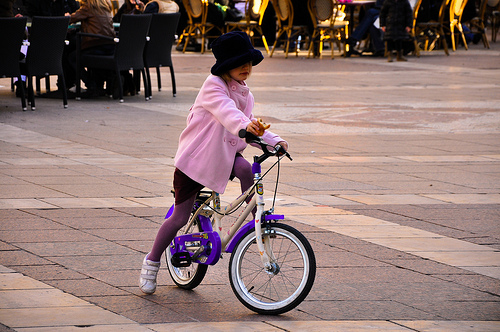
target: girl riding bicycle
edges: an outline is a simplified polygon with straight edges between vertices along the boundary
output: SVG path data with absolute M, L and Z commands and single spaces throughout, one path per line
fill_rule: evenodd
M 217 62 L 211 67 L 211 73 L 204 83 L 187 118 L 187 126 L 180 136 L 178 150 L 175 157 L 175 169 L 173 182 L 175 193 L 175 208 L 173 213 L 161 226 L 156 236 L 151 252 L 144 258 L 140 278 L 140 289 L 148 295 L 156 291 L 156 280 L 162 254 L 174 238 L 178 230 L 186 224 L 190 215 L 197 193 L 205 187 L 217 192 L 223 193 L 230 178 L 237 177 L 240 181 L 242 193 L 253 185 L 253 177 L 250 163 L 243 158 L 241 154 L 248 144 L 238 137 L 239 130 L 244 129 L 255 135 L 259 134 L 259 124 L 252 114 L 254 99 L 245 81 L 250 75 L 253 67 L 263 60 L 263 54 L 253 47 L 247 34 L 243 32 L 230 32 L 219 37 L 212 44 L 212 50 Z M 287 150 L 288 143 L 275 134 L 265 131 L 261 138 L 273 146 L 280 144 Z

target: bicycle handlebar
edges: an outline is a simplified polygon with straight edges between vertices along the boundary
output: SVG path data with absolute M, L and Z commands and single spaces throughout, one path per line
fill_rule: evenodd
M 254 143 L 260 146 L 264 154 L 257 158 L 256 157 L 256 161 L 260 164 L 266 159 L 271 156 L 280 156 L 284 155 L 292 160 L 290 155 L 284 148 L 284 147 L 278 144 L 277 146 L 272 146 L 267 143 L 259 137 L 249 132 L 244 129 L 241 129 L 238 134 L 240 138 L 244 138 L 248 144 Z

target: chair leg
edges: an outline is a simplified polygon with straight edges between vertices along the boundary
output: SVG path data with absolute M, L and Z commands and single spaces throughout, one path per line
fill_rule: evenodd
M 26 92 L 24 88 L 24 84 L 21 76 L 19 76 L 17 82 L 17 86 L 21 93 L 21 100 L 23 112 L 27 110 L 26 101 Z M 13 81 L 12 79 L 12 84 L 14 84 Z
M 66 86 L 64 78 L 64 75 L 60 75 L 58 76 L 59 82 L 60 82 L 62 86 L 63 100 L 63 107 L 66 108 L 68 107 L 68 103 Z M 48 75 L 46 78 L 46 82 L 48 79 Z
M 157 80 L 158 91 L 161 91 L 162 86 L 161 85 L 161 73 L 159 65 L 157 68 L 156 66 Z M 150 82 L 149 80 L 149 84 L 151 84 Z
M 141 71 L 144 84 L 145 98 L 146 101 L 150 100 L 148 95 L 151 90 L 150 89 L 146 75 L 146 72 L 144 68 L 142 68 Z M 140 77 L 139 80 L 140 82 Z
M 145 70 L 148 83 L 148 89 L 149 90 L 145 91 L 146 97 L 147 99 L 151 99 L 152 97 L 152 90 L 151 85 L 152 87 L 151 80 L 150 71 L 149 67 L 146 67 Z
M 124 102 L 123 89 L 123 84 L 120 71 L 121 70 L 117 69 L 115 70 L 117 77 L 118 91 L 119 95 L 118 98 L 120 103 L 122 103 Z
M 170 68 L 170 70 L 172 86 L 173 97 L 176 97 L 176 86 L 174 70 L 173 65 L 172 65 L 168 67 Z
M 29 102 L 31 105 L 31 110 L 34 111 L 36 110 L 34 94 L 33 85 L 33 77 L 29 76 L 27 76 L 28 84 L 28 98 Z M 36 81 L 36 78 L 35 79 Z

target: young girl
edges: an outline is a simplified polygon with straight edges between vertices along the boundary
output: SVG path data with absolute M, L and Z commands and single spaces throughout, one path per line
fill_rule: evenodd
M 187 223 L 197 192 L 206 187 L 216 192 L 223 193 L 231 176 L 237 177 L 240 181 L 242 193 L 253 185 L 253 176 L 250 163 L 244 159 L 240 153 L 246 148 L 247 143 L 237 135 L 242 128 L 257 136 L 260 127 L 252 114 L 254 99 L 245 81 L 250 75 L 253 67 L 263 60 L 263 54 L 253 47 L 247 34 L 243 32 L 230 32 L 219 37 L 212 43 L 212 49 L 216 62 L 211 69 L 211 73 L 204 83 L 188 115 L 187 126 L 180 136 L 178 150 L 175 157 L 175 169 L 173 182 L 175 193 L 175 207 L 172 216 L 165 221 L 158 232 L 151 251 L 144 259 L 140 277 L 140 289 L 148 295 L 156 291 L 156 280 L 162 254 L 174 238 L 178 230 Z M 287 150 L 288 144 L 277 135 L 267 131 L 261 137 L 268 143 L 274 145 L 280 144 Z
M 387 43 L 388 61 L 392 62 L 392 53 L 395 49 L 397 53 L 397 61 L 407 61 L 407 59 L 403 57 L 403 40 L 408 39 L 413 23 L 413 12 L 410 4 L 408 0 L 385 0 L 382 6 L 380 14 L 380 26 L 384 34 L 384 39 Z

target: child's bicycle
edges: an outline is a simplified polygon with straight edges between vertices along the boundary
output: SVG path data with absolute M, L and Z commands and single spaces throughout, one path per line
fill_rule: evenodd
M 198 194 L 191 216 L 186 226 L 181 229 L 165 252 L 169 272 L 175 284 L 184 289 L 192 289 L 200 284 L 206 273 L 208 266 L 216 264 L 221 256 L 222 252 L 231 253 L 229 264 L 229 278 L 233 291 L 241 303 L 251 310 L 261 314 L 281 314 L 293 309 L 303 301 L 311 289 L 315 278 L 316 268 L 315 255 L 307 239 L 296 229 L 288 225 L 276 222 L 285 219 L 283 215 L 273 214 L 276 192 L 273 201 L 273 208 L 264 212 L 264 193 L 262 180 L 269 170 L 261 176 L 261 164 L 270 157 L 275 156 L 279 159 L 272 165 L 270 169 L 278 165 L 277 185 L 279 177 L 279 161 L 286 156 L 291 160 L 290 155 L 279 146 L 275 147 L 269 145 L 257 137 L 242 130 L 239 137 L 246 138 L 248 143 L 259 145 L 263 151 L 262 155 L 254 157 L 252 168 L 254 176 L 254 185 L 228 205 L 221 208 L 219 193 L 202 191 Z M 254 194 L 252 200 L 243 210 L 229 230 L 223 232 L 221 220 L 223 216 L 229 215 L 243 205 L 246 199 Z M 255 219 L 241 226 L 257 205 Z M 169 210 L 166 219 L 173 213 L 173 205 Z

